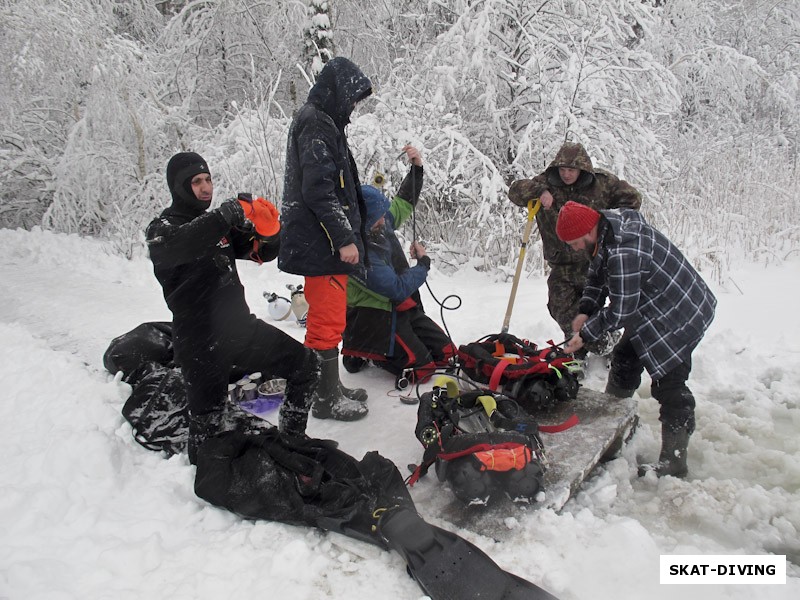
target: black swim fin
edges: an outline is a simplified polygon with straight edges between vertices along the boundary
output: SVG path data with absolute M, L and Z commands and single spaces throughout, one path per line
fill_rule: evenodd
M 427 523 L 413 509 L 399 508 L 388 511 L 382 515 L 378 524 L 378 532 L 389 546 L 405 558 L 409 573 L 432 600 L 463 600 L 467 598 L 478 600 L 559 600 L 554 596 L 526 580 L 503 570 L 487 555 L 474 545 L 455 534 Z

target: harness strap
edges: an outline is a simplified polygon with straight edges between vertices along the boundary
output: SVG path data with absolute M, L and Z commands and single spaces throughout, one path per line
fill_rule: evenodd
M 492 391 L 496 391 L 500 382 L 502 376 L 507 367 L 511 364 L 509 361 L 499 360 L 494 367 L 488 383 L 489 387 Z
M 256 235 L 255 237 L 254 235 L 252 249 L 249 254 L 248 258 L 254 262 L 260 265 L 264 262 L 261 258 L 259 254 L 259 245 L 260 243 Z
M 553 425 L 539 425 L 539 431 L 546 433 L 556 433 L 564 431 L 580 423 L 577 413 L 573 415 L 563 422 L 559 424 Z
M 531 460 L 533 453 L 529 447 L 519 442 L 505 442 L 496 444 L 478 444 L 462 450 L 451 452 L 439 452 L 434 459 L 423 460 L 414 470 L 406 482 L 409 487 L 413 486 L 421 477 L 425 475 L 436 458 L 448 461 L 474 454 L 484 468 L 481 470 L 492 470 L 505 471 L 513 469 L 520 470 Z M 500 451 L 506 460 L 497 462 L 496 451 Z
M 406 482 L 409 487 L 412 487 L 420 478 L 426 474 L 430 467 L 433 462 L 423 462 L 416 466 L 416 467 L 411 475 Z

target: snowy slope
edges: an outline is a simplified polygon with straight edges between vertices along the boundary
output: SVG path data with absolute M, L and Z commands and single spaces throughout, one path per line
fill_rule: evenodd
M 167 460 L 136 445 L 119 411 L 130 389 L 103 370 L 101 356 L 111 339 L 144 321 L 170 319 L 147 259 L 127 261 L 113 256 L 97 241 L 50 233 L 0 230 L 0 431 L 0 599 L 254 598 L 311 599 L 421 598 L 398 556 L 332 534 L 267 522 L 245 522 L 196 498 L 192 491 L 194 469 L 182 456 Z M 777 267 L 742 266 L 728 289 L 714 288 L 720 300 L 716 322 L 696 353 L 691 386 L 698 399 L 698 430 L 690 442 L 690 478 L 640 481 L 635 475 L 636 454 L 654 458 L 659 446 L 657 407 L 645 385 L 639 390 L 642 425 L 622 457 L 601 468 L 561 513 L 543 510 L 497 515 L 497 535 L 489 536 L 462 529 L 458 532 L 488 552 L 501 566 L 539 584 L 564 599 L 674 598 L 677 589 L 658 584 L 660 554 L 786 554 L 789 561 L 786 586 L 685 586 L 677 590 L 686 599 L 786 599 L 800 597 L 800 316 L 792 304 L 800 277 L 800 261 Z M 417 409 L 398 402 L 389 376 L 374 369 L 342 379 L 369 389 L 371 413 L 366 420 L 349 424 L 310 420 L 311 435 L 339 440 L 342 449 L 359 458 L 373 448 L 393 460 L 404 474 L 408 463 L 418 461 L 422 451 L 412 433 Z M 459 293 L 464 305 L 444 316 L 457 344 L 500 330 L 511 285 L 465 267 L 452 277 L 433 271 L 431 286 L 438 298 Z M 559 334 L 545 310 L 546 282 L 532 277 L 521 281 L 510 332 L 540 343 Z M 263 291 L 284 292 L 284 284 L 301 282 L 274 267 L 243 264 L 240 269 L 252 311 L 268 320 Z M 430 476 L 411 489 L 419 511 L 430 521 L 448 528 L 439 511 L 451 498 Z M 604 385 L 603 366 L 596 365 L 584 384 L 598 390 Z M 291 321 L 276 324 L 300 340 L 304 331 Z M 432 299 L 425 297 L 429 314 L 441 321 Z

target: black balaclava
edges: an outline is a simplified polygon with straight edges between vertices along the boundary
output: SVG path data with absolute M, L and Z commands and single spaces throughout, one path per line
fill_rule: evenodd
M 203 173 L 210 173 L 207 163 L 199 154 L 192 152 L 182 152 L 173 156 L 168 163 L 166 171 L 167 183 L 173 199 L 173 207 L 187 208 L 194 212 L 203 212 L 209 207 L 209 203 L 198 200 L 192 190 L 191 181 L 194 176 Z

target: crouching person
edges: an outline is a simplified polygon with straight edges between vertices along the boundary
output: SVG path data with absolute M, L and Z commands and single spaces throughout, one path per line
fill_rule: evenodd
M 168 162 L 166 176 L 173 202 L 146 228 L 146 237 L 155 275 L 162 287 L 166 302 L 173 315 L 173 341 L 176 359 L 186 382 L 189 411 L 189 461 L 195 464 L 198 447 L 208 438 L 229 431 L 245 432 L 269 426 L 266 422 L 226 402 L 227 386 L 234 366 L 246 372 L 261 372 L 264 377 L 286 379 L 285 401 L 280 408 L 278 428 L 288 434 L 301 437 L 305 433 L 311 399 L 319 378 L 320 362 L 317 354 L 280 330 L 258 319 L 250 312 L 236 268 L 236 259 L 249 259 L 260 262 L 273 260 L 278 254 L 280 228 L 277 210 L 267 201 L 244 196 L 223 202 L 219 208 L 209 210 L 213 195 L 213 183 L 208 166 L 200 155 L 190 152 L 176 154 Z
M 412 213 L 418 200 L 423 178 L 422 161 L 418 149 L 408 145 L 404 149 L 411 163 L 411 168 L 394 199 L 390 201 L 374 186 L 361 186 L 366 206 L 367 245 L 370 261 L 365 277 L 352 276 L 348 288 L 347 323 L 343 338 L 343 363 L 348 372 L 357 372 L 370 360 L 400 378 L 419 380 L 433 373 L 436 368 L 447 365 L 456 350 L 444 331 L 424 313 L 418 290 L 426 282 L 431 262 L 423 245 L 416 241 L 411 243 L 410 256 L 418 262 L 413 268 L 409 265 L 395 231 Z
M 587 252 L 592 258 L 578 314 L 573 321 L 573 336 L 563 350 L 570 353 L 614 330 L 624 328 L 624 335 L 613 351 L 606 392 L 619 397 L 631 397 L 640 384 L 642 371 L 646 368 L 652 380 L 652 395 L 660 404 L 660 419 L 662 426 L 662 446 L 658 463 L 639 466 L 639 476 L 654 470 L 658 476 L 671 475 L 683 478 L 687 473 L 687 450 L 689 438 L 695 429 L 695 398 L 686 384 L 692 365 L 692 353 L 715 316 L 716 299 L 704 281 L 682 254 L 663 234 L 648 224 L 639 212 L 629 209 L 604 210 L 598 211 L 574 202 L 568 202 L 560 211 L 556 228 L 558 237 L 574 250 Z

